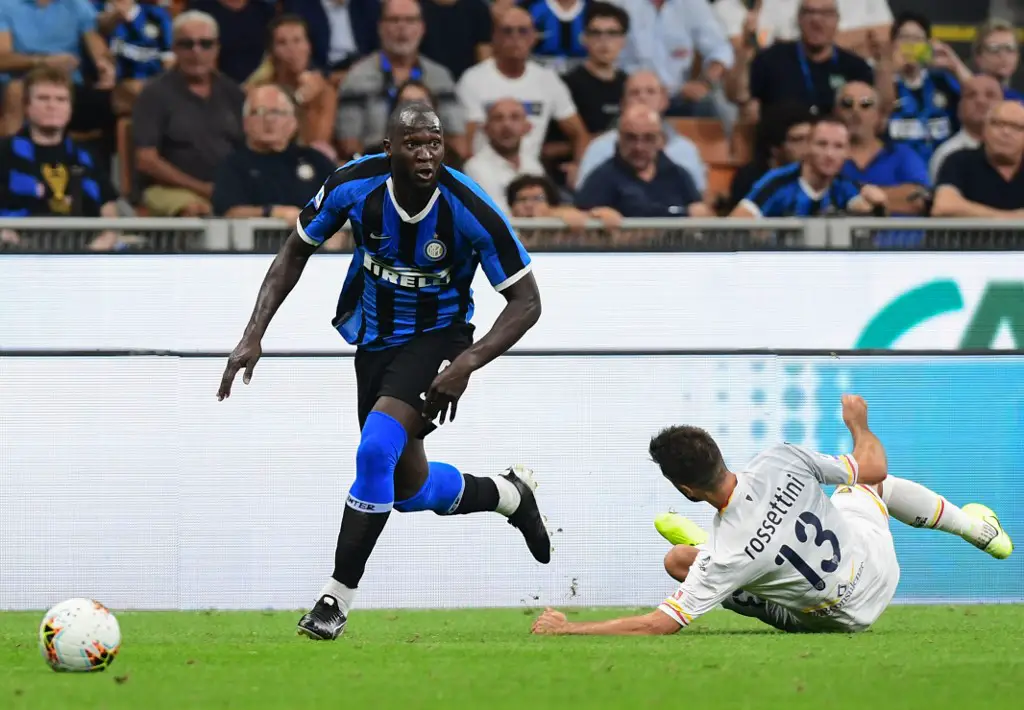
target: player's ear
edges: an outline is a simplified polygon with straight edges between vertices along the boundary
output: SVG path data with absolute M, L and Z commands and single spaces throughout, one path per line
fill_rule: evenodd
M 391 141 L 387 138 L 383 138 L 383 147 L 386 154 L 390 159 L 391 156 Z

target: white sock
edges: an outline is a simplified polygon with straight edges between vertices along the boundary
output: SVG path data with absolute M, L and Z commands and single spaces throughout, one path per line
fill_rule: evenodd
M 519 507 L 521 500 L 521 495 L 517 487 L 510 481 L 499 475 L 491 477 L 497 488 L 499 498 L 496 510 L 499 513 L 507 517 L 513 514 Z
M 889 475 L 882 484 L 882 497 L 893 517 L 913 527 L 922 527 L 940 530 L 960 536 L 973 543 L 979 542 L 985 537 L 991 538 L 991 526 L 967 515 L 958 507 L 952 504 L 940 495 L 917 483 Z
M 351 589 L 332 578 L 330 578 L 321 590 L 319 596 L 328 595 L 336 599 L 343 614 L 347 617 L 354 601 L 356 590 Z

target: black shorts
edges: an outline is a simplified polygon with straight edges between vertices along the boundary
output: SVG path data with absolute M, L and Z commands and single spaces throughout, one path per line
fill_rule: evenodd
M 452 361 L 473 343 L 473 325 L 463 323 L 419 335 L 401 345 L 377 351 L 357 350 L 355 357 L 355 367 L 357 383 L 358 413 L 360 430 L 380 397 L 392 397 L 421 410 L 424 404 L 423 396 L 429 388 L 444 361 Z M 423 438 L 435 429 L 436 425 L 425 421 L 424 429 L 416 438 Z

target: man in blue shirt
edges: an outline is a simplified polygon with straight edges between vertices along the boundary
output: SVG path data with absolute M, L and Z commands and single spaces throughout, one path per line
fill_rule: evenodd
M 110 49 L 115 61 L 119 81 L 142 81 L 160 73 L 172 65 L 174 56 L 171 50 L 172 38 L 172 18 L 167 8 L 154 4 L 143 4 L 130 0 L 121 0 L 99 16 L 99 30 L 110 38 Z M 142 89 L 140 85 L 134 92 Z
M 246 384 L 262 351 L 260 342 L 275 313 L 298 281 L 310 255 L 350 220 L 356 249 L 342 289 L 333 323 L 348 343 L 358 346 L 355 359 L 361 439 L 356 454 L 356 476 L 347 500 L 336 548 L 334 570 L 313 609 L 299 620 L 299 633 L 316 640 L 333 640 L 342 633 L 364 568 L 393 508 L 401 512 L 431 510 L 442 515 L 497 511 L 522 533 L 535 560 L 550 562 L 550 541 L 533 493 L 532 471 L 517 465 L 489 479 L 460 473 L 453 465 L 428 461 L 421 440 L 451 413 L 451 420 L 472 373 L 506 352 L 537 322 L 542 306 L 530 259 L 505 217 L 479 186 L 463 174 L 442 165 L 444 142 L 440 118 L 426 104 L 405 104 L 392 114 L 384 144 L 385 152 L 356 160 L 335 171 L 305 208 L 266 276 L 245 334 L 229 358 L 217 397 L 228 398 L 235 375 L 244 367 Z M 508 303 L 489 332 L 473 344 L 471 284 L 478 264 Z
M 902 13 L 893 25 L 892 38 L 897 50 L 898 61 L 896 81 L 897 99 L 891 114 L 888 126 L 889 137 L 914 149 L 927 164 L 936 148 L 959 130 L 958 108 L 961 95 L 961 84 L 970 80 L 973 74 L 947 45 L 931 39 L 931 24 L 925 16 L 914 13 Z
M 588 0 L 522 0 L 519 4 L 527 10 L 532 17 L 539 39 L 533 50 L 534 58 L 563 75 L 581 63 L 586 54 L 586 49 L 582 42 L 585 26 L 586 11 Z
M 758 181 L 751 192 L 731 213 L 731 217 L 750 219 L 764 217 L 800 217 L 825 216 L 843 212 L 866 214 L 874 212 L 885 212 L 886 196 L 880 188 L 869 185 L 861 186 L 840 174 L 849 155 L 849 133 L 847 127 L 838 119 L 827 117 L 818 120 L 812 129 L 808 151 L 804 161 L 772 170 Z
M 710 210 L 700 202 L 701 196 L 688 173 L 668 159 L 662 151 L 665 142 L 661 129 L 660 117 L 650 109 L 641 105 L 634 105 L 627 108 L 619 121 L 617 154 L 594 171 L 583 184 L 576 195 L 576 206 L 583 211 L 608 206 L 625 217 L 678 217 L 682 216 L 703 217 L 711 216 Z
M 841 175 L 853 182 L 878 186 L 886 193 L 889 211 L 895 215 L 920 215 L 924 213 L 930 182 L 926 163 L 913 147 L 901 142 L 883 142 L 878 135 L 882 120 L 877 93 L 872 87 L 860 81 L 845 85 L 839 96 L 836 113 L 849 129 L 851 146 L 850 157 L 846 160 Z

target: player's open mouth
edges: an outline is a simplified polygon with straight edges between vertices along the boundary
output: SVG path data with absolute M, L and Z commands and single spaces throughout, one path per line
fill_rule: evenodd
M 415 170 L 414 173 L 419 179 L 424 180 L 428 180 L 432 178 L 434 174 L 434 170 L 433 167 L 423 167 Z

